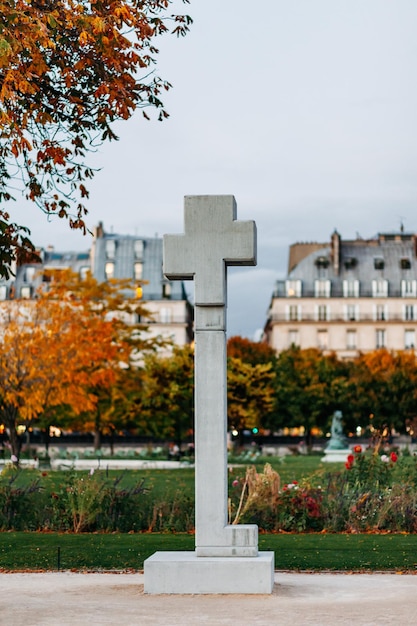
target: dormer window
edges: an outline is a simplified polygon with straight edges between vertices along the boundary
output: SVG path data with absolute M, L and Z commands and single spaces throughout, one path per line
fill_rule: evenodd
M 374 269 L 379 270 L 383 270 L 384 268 L 384 259 L 381 257 L 378 257 L 374 258 Z
M 315 262 L 316 267 L 320 269 L 326 269 L 329 265 L 329 261 L 328 257 L 324 256 L 318 256 Z
M 349 257 L 345 259 L 344 266 L 346 270 L 350 270 L 354 269 L 357 265 L 357 259 L 353 257 Z
M 116 244 L 115 240 L 111 239 L 110 239 L 106 241 L 105 247 L 106 251 L 106 255 L 108 259 L 114 259 L 116 254 Z
M 138 259 L 142 259 L 143 257 L 144 243 L 142 240 L 136 240 L 134 243 L 134 250 L 135 258 Z

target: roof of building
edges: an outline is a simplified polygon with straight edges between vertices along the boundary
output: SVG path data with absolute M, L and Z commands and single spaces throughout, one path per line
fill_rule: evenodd
M 390 287 L 390 291 L 400 290 L 401 280 L 413 280 L 417 278 L 417 236 L 410 233 L 382 233 L 372 239 L 343 240 L 336 231 L 332 234 L 330 244 L 293 244 L 292 256 L 294 260 L 298 254 L 299 262 L 288 272 L 287 280 L 302 280 L 304 294 L 314 290 L 314 284 L 317 279 L 329 279 L 336 292 L 340 290 L 344 280 L 352 281 L 359 280 L 365 291 L 371 288 L 371 280 L 388 280 Z M 282 295 L 282 281 L 277 281 L 277 295 Z

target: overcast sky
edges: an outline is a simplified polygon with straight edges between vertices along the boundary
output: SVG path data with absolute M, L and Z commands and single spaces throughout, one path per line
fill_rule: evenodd
M 377 232 L 399 230 L 402 221 L 407 231 L 417 231 L 417 0 L 269 0 L 255 3 L 248 0 L 194 0 L 180 12 L 189 12 L 195 22 L 189 35 L 180 41 L 172 37 L 160 42 L 159 73 L 174 85 L 164 100 L 171 116 L 166 122 L 146 122 L 140 114 L 116 128 L 121 140 L 102 148 L 93 161 L 103 168 L 90 186 L 89 226 L 102 221 L 106 230 L 141 236 L 183 232 L 183 196 L 195 194 L 233 194 L 237 199 L 238 219 L 255 219 L 258 229 L 258 268 L 234 268 L 229 271 L 228 333 L 252 337 L 263 325 L 276 278 L 285 277 L 289 245 L 297 241 L 327 241 L 335 227 L 344 238 L 373 237 Z M 49 223 L 34 207 L 25 207 L 22 221 L 31 227 L 34 242 L 42 247 L 52 243 L 59 250 L 89 249 L 90 240 L 69 232 L 62 222 Z M 21 219 L 21 210 L 12 217 Z

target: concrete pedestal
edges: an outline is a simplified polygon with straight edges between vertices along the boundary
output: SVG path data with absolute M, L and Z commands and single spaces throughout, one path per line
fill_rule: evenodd
M 348 455 L 352 453 L 351 449 L 347 448 L 348 449 L 329 449 L 324 451 L 325 456 L 320 460 L 323 462 L 346 462 Z
M 183 552 L 158 552 L 154 554 L 144 562 L 144 592 L 150 594 L 271 594 L 274 583 L 274 552 L 261 552 L 255 557 L 197 557 L 195 552 Z

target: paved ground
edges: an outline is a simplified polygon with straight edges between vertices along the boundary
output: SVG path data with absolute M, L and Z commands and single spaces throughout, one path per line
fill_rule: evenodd
M 72 626 L 85 625 L 170 626 L 259 625 L 302 626 L 317 625 L 381 626 L 395 623 L 404 626 L 417 625 L 417 576 L 392 574 L 318 574 L 276 573 L 273 595 L 150 596 L 143 593 L 143 574 L 87 574 L 62 572 L 58 573 L 0 573 L 0 624 L 10 626 Z

